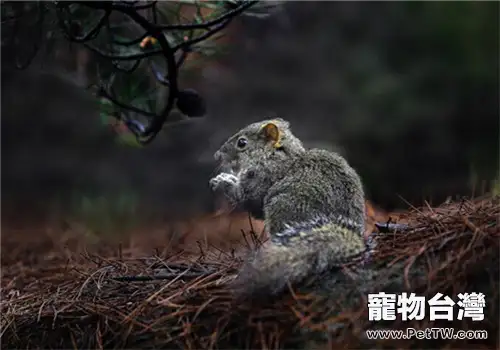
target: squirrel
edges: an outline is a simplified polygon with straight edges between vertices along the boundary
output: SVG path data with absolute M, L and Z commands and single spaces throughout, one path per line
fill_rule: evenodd
M 240 205 L 254 217 L 263 220 L 271 238 L 264 243 L 244 265 L 233 283 L 239 296 L 275 296 L 283 292 L 288 285 L 302 282 L 309 277 L 318 277 L 330 270 L 365 254 L 367 250 L 363 235 L 365 224 L 365 211 L 364 192 L 360 177 L 344 158 L 335 153 L 319 149 L 306 149 L 298 138 L 292 133 L 289 122 L 279 117 L 250 124 L 229 138 L 213 156 L 219 164 L 219 174 L 208 181 L 213 192 L 222 192 L 233 206 Z

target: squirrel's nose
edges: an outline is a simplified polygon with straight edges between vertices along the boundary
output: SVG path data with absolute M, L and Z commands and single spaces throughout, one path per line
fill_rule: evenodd
M 214 155 L 214 157 L 215 161 L 220 162 L 222 159 L 222 155 L 220 151 L 217 151 Z

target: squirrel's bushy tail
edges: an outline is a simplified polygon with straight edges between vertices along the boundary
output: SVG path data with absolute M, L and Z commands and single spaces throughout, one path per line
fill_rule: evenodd
M 309 277 L 319 276 L 328 269 L 347 263 L 364 252 L 366 247 L 363 238 L 359 235 L 345 228 L 329 224 L 329 226 L 298 232 L 297 239 L 287 239 L 286 242 L 275 237 L 260 248 L 249 262 L 244 265 L 234 283 L 237 294 L 245 296 L 258 296 L 275 295 L 285 290 L 288 283 L 298 283 Z

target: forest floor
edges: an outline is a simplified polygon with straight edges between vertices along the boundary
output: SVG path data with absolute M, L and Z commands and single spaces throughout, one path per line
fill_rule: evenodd
M 310 329 L 322 329 L 333 320 L 308 316 L 301 303 L 309 297 L 292 295 L 271 306 L 262 307 L 234 306 L 227 284 L 242 262 L 241 256 L 265 239 L 263 223 L 249 219 L 247 214 L 217 213 L 188 221 L 106 237 L 90 236 L 83 226 L 65 223 L 2 223 L 1 258 L 1 341 L 9 348 L 120 348 L 129 347 L 166 348 L 284 348 L 304 339 L 288 332 L 307 325 Z M 368 203 L 366 237 L 373 235 L 379 244 L 374 256 L 380 261 L 399 260 L 413 261 L 425 255 L 433 269 L 429 269 L 427 292 L 434 290 L 456 294 L 462 292 L 484 292 L 488 297 L 484 320 L 478 328 L 490 331 L 488 339 L 459 343 L 455 340 L 442 343 L 440 347 L 498 348 L 498 284 L 499 226 L 500 205 L 497 197 L 486 197 L 481 199 L 445 204 L 439 207 L 413 208 L 405 212 L 387 214 Z M 349 330 L 328 338 L 323 345 L 330 348 L 358 348 L 363 346 L 358 333 L 369 328 L 366 304 L 362 309 L 336 311 L 336 317 L 352 325 Z M 374 224 L 387 222 L 408 223 L 411 231 L 382 234 Z M 385 342 L 384 346 L 408 346 L 409 343 Z M 162 270 L 163 279 L 151 278 L 153 271 Z M 387 329 L 399 329 L 402 324 L 388 323 Z M 471 324 L 460 323 L 453 326 L 468 330 Z M 431 325 L 411 323 L 411 327 L 420 329 Z M 476 287 L 487 288 L 483 290 L 469 290 Z

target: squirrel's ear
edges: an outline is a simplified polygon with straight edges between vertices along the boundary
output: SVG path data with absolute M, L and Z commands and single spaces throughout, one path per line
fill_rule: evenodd
M 269 123 L 264 124 L 261 129 L 267 141 L 269 141 L 273 143 L 273 147 L 277 148 L 281 147 L 280 140 L 281 142 L 281 134 L 278 127 L 275 123 L 271 122 L 267 122 Z
M 289 123 L 289 122 L 282 118 L 278 117 L 273 119 L 277 121 L 278 121 L 286 128 L 288 128 L 290 124 Z

